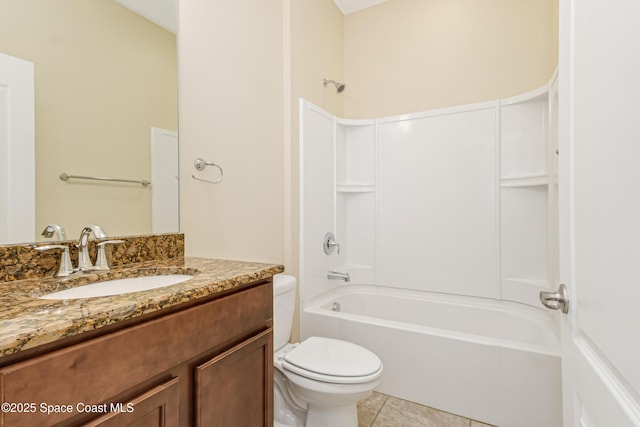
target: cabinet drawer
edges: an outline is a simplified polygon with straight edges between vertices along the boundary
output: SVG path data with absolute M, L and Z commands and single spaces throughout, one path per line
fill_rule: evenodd
M 42 403 L 53 405 L 100 404 L 115 396 L 126 394 L 126 391 L 194 357 L 235 338 L 270 327 L 272 312 L 272 288 L 268 282 L 198 306 L 193 307 L 41 356 L 1 368 L 0 373 L 3 402 L 32 402 L 38 405 Z M 45 426 L 52 425 L 78 414 L 78 412 L 48 414 L 37 411 L 31 414 L 9 413 L 0 414 L 3 426 Z

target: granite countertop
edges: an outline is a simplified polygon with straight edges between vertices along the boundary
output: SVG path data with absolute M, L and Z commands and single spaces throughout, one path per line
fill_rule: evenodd
M 0 293 L 0 357 L 9 355 L 136 317 L 243 286 L 284 271 L 283 265 L 187 257 L 178 261 L 147 262 L 105 272 L 77 275 L 64 279 L 33 279 L 8 282 L 0 282 L 2 289 Z M 106 280 L 157 274 L 194 274 L 194 278 L 178 284 L 151 290 L 113 296 L 63 300 L 40 300 L 39 296 L 71 287 Z

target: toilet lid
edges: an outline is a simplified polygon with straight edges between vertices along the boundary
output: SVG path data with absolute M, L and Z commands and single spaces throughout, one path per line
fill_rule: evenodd
M 379 358 L 372 352 L 358 345 L 345 341 L 321 337 L 310 337 L 290 351 L 285 354 L 284 359 L 287 363 L 303 370 L 323 375 L 335 377 L 367 377 L 381 370 L 382 364 Z

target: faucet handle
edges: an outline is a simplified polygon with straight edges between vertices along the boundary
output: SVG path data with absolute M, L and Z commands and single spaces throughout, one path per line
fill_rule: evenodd
M 323 247 L 325 254 L 329 255 L 332 254 L 333 250 L 337 247 L 337 253 L 340 254 L 340 244 L 339 244 L 335 241 L 335 237 L 332 232 L 327 232 L 324 237 L 323 242 Z
M 102 241 L 96 244 L 97 248 L 98 248 L 95 266 L 94 265 L 94 269 L 99 270 L 105 271 L 110 270 L 106 257 L 105 250 L 105 246 L 109 244 L 118 245 L 125 242 L 122 240 L 105 240 L 107 241 Z
M 46 251 L 56 249 L 63 249 L 58 272 L 56 275 L 58 277 L 66 277 L 73 273 L 73 266 L 70 257 L 69 250 L 68 246 L 63 245 L 51 244 L 53 245 L 34 246 L 33 248 L 38 251 Z

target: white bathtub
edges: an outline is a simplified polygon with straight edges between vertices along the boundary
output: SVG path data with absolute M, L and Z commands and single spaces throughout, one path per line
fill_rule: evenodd
M 377 391 L 502 427 L 553 427 L 562 425 L 561 368 L 557 328 L 551 313 L 521 304 L 380 287 L 352 285 L 342 287 L 313 299 L 304 309 L 302 315 L 302 338 L 314 335 L 342 339 L 359 344 L 375 352 L 382 359 L 384 366 L 383 380 Z M 340 305 L 340 312 L 331 310 L 335 302 Z

